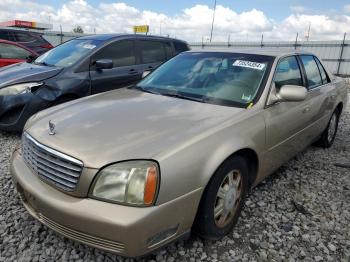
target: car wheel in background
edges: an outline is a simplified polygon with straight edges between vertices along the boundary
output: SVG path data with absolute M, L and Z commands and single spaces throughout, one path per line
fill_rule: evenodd
M 195 230 L 198 235 L 206 239 L 216 240 L 228 234 L 236 223 L 244 204 L 244 200 L 248 189 L 248 166 L 247 162 L 243 157 L 237 156 L 233 156 L 222 164 L 211 179 L 205 190 L 199 206 L 194 227 Z
M 320 138 L 316 143 L 316 145 L 322 147 L 327 148 L 331 147 L 334 142 L 337 132 L 340 113 L 339 110 L 336 109 L 333 113 L 326 129 L 322 134 Z

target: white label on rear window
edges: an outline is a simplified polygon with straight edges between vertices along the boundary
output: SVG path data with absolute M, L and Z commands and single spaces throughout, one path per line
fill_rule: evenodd
M 93 49 L 97 46 L 95 45 L 89 44 L 85 44 L 84 46 L 83 44 L 83 48 L 89 49 Z
M 262 70 L 265 68 L 265 64 L 249 61 L 240 60 L 236 60 L 233 64 L 233 66 L 244 67 L 253 69 Z

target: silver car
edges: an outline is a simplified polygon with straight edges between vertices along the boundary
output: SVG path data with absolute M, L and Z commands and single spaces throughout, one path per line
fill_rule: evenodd
M 175 240 L 186 237 L 192 230 L 205 239 L 218 239 L 229 233 L 238 220 L 247 192 L 284 163 L 311 144 L 316 143 L 324 147 L 330 147 L 335 139 L 339 118 L 346 103 L 346 87 L 342 80 L 333 76 L 313 54 L 300 52 L 270 51 L 260 49 L 253 51 L 234 51 L 230 50 L 190 52 L 183 53 L 164 64 L 132 88 L 117 90 L 63 104 L 37 114 L 28 121 L 23 134 L 22 147 L 13 154 L 11 170 L 16 186 L 26 208 L 37 219 L 60 234 L 95 247 L 127 256 L 141 256 Z

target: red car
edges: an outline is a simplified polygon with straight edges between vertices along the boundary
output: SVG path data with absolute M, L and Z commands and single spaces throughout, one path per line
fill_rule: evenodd
M 4 40 L 0 40 L 0 67 L 2 67 L 13 64 L 30 60 L 33 60 L 39 56 L 37 53 L 27 48 L 20 44 Z

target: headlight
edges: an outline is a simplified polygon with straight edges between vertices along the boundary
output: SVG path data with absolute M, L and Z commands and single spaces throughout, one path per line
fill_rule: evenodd
M 25 93 L 29 93 L 33 87 L 37 87 L 42 85 L 44 83 L 21 83 L 23 84 L 18 84 L 10 86 L 0 89 L 0 96 L 13 95 L 21 94 Z
M 93 198 L 110 201 L 118 203 L 141 206 L 148 206 L 153 204 L 155 200 L 157 191 L 159 184 L 159 171 L 158 166 L 154 161 L 137 160 L 132 161 L 128 161 L 115 164 L 108 166 L 100 171 L 97 175 L 97 178 L 93 186 L 91 194 Z

